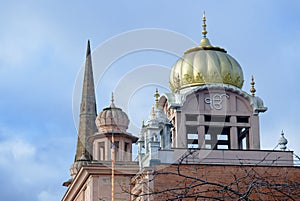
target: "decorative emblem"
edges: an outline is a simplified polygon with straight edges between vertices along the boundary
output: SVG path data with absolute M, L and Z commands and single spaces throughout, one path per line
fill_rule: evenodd
M 224 99 L 223 99 L 224 97 L 229 98 L 229 95 L 225 94 L 216 94 L 211 97 L 206 97 L 204 101 L 206 102 L 204 103 L 210 104 L 210 108 L 213 109 L 219 110 L 223 109 L 223 108 L 222 104 Z

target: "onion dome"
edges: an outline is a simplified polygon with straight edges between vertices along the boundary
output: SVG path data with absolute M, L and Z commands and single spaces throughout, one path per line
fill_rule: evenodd
M 286 150 L 287 146 L 286 146 L 288 142 L 286 138 L 284 137 L 284 133 L 282 130 L 281 135 L 281 136 L 279 140 L 278 141 L 279 148 L 283 151 Z
M 116 132 L 126 132 L 127 129 L 129 124 L 129 119 L 126 113 L 122 111 L 122 109 L 115 106 L 113 94 L 112 93 L 111 103 L 109 107 L 103 109 L 98 115 L 95 122 L 99 132 L 111 132 L 113 127 L 113 131 Z
M 207 33 L 206 28 L 206 18 L 204 12 L 203 19 L 203 32 L 202 30 L 203 37 L 200 42 L 199 46 L 187 50 L 184 54 L 173 66 L 171 70 L 170 77 L 170 88 L 173 92 L 177 92 L 184 88 L 203 85 L 208 84 L 227 84 L 242 88 L 244 80 L 243 73 L 242 69 L 238 62 L 226 52 L 223 48 L 212 46 L 210 42 L 206 36 Z

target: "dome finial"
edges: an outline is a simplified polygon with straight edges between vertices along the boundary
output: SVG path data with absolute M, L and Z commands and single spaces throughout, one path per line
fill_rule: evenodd
M 287 148 L 287 146 L 286 146 L 288 142 L 286 138 L 284 136 L 284 132 L 282 129 L 281 133 L 281 137 L 278 142 L 279 148 L 283 151 L 285 151 Z
M 208 33 L 206 29 L 206 25 L 207 27 L 206 22 L 206 15 L 204 10 L 202 20 L 203 21 L 202 28 L 203 28 L 202 33 L 204 38 L 206 38 L 206 34 Z
M 158 107 L 158 103 L 160 95 L 159 96 L 158 90 L 156 87 L 156 91 L 154 95 L 155 99 L 155 105 L 157 109 Z
M 203 36 L 200 42 L 200 47 L 204 48 L 202 47 L 209 48 L 207 47 L 211 48 L 211 46 L 210 42 L 206 36 L 208 32 L 207 33 L 206 26 L 207 28 L 206 21 L 206 15 L 204 10 L 203 14 L 202 21 L 203 22 L 202 27 L 203 28 L 202 31 Z
M 152 119 L 156 118 L 155 117 L 155 112 L 154 107 L 153 105 L 151 115 Z
M 111 108 L 115 107 L 114 102 L 114 93 L 112 91 L 111 98 L 111 102 L 110 106 Z
M 250 91 L 252 95 L 252 96 L 256 96 L 255 95 L 256 90 L 254 86 L 255 84 L 254 77 L 252 74 L 251 80 L 252 80 L 250 84 L 251 84 L 251 88 Z

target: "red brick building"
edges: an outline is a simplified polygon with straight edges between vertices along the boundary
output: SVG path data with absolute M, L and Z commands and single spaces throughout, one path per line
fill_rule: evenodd
M 157 165 L 147 173 L 145 172 L 133 179 L 132 200 L 220 200 L 300 200 L 299 178 L 300 180 L 299 168 L 295 167 L 255 166 L 241 165 L 189 164 L 174 165 Z M 144 192 L 137 190 L 142 187 Z

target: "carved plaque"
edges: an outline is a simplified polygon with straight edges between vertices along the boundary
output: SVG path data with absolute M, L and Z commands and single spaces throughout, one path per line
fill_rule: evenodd
M 215 94 L 205 98 L 204 100 L 206 104 L 209 104 L 211 109 L 222 110 L 223 108 L 223 102 L 225 98 L 229 99 L 229 95 L 228 95 L 224 93 L 225 94 Z

